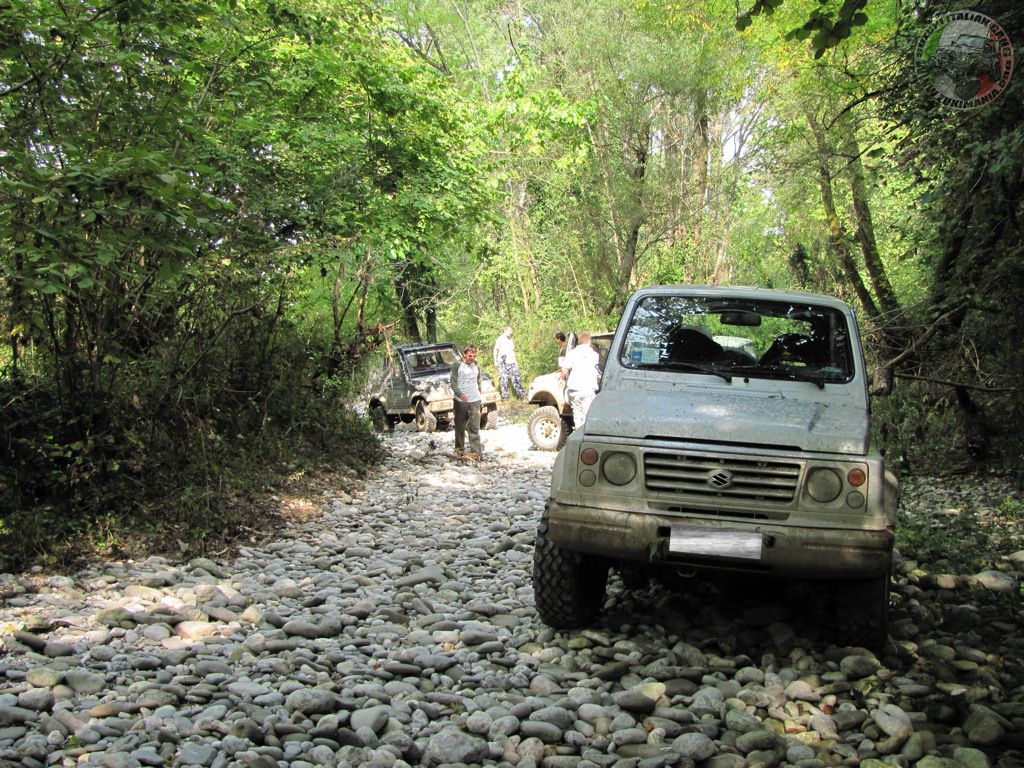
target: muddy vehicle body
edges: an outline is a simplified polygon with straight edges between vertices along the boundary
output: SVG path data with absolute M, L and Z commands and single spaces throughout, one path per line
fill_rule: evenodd
M 528 422 L 528 432 L 532 445 L 539 450 L 559 450 L 574 427 L 572 412 L 567 396 L 564 382 L 560 376 L 560 369 L 535 377 L 529 384 L 526 401 L 537 406 Z M 591 342 L 598 350 L 603 362 L 614 333 L 592 333 Z M 571 334 L 567 340 L 566 353 L 576 345 L 576 334 Z
M 459 350 L 454 343 L 429 343 L 397 346 L 387 361 L 383 380 L 379 389 L 370 396 L 368 406 L 372 422 L 381 431 L 391 429 L 399 423 L 415 423 L 418 431 L 429 432 L 450 427 L 454 414 L 454 401 L 450 383 L 450 371 L 452 363 L 462 358 Z M 484 372 L 482 376 L 481 428 L 496 428 L 499 395 L 490 376 Z
M 630 299 L 610 347 L 600 391 L 582 429 L 571 433 L 555 461 L 549 498 L 536 539 L 533 578 L 537 611 L 547 624 L 560 628 L 584 626 L 594 621 L 602 606 L 610 567 L 633 579 L 661 568 L 686 573 L 722 571 L 750 576 L 826 581 L 836 627 L 848 641 L 880 647 L 887 639 L 889 590 L 897 504 L 897 482 L 869 442 L 868 379 L 855 318 L 849 306 L 830 297 L 764 290 L 694 286 L 667 286 L 644 289 Z

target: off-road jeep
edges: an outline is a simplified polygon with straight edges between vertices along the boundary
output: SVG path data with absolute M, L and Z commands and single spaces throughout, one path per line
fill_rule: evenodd
M 556 629 L 583 626 L 593 622 L 603 605 L 610 566 L 633 576 L 661 567 L 693 572 L 704 569 L 797 579 L 827 579 L 836 623 L 846 640 L 878 647 L 886 642 L 890 577 L 897 503 L 897 482 L 869 442 L 868 381 L 854 313 L 843 301 L 821 296 L 746 288 L 674 286 L 643 289 L 629 300 L 610 347 L 600 390 L 583 428 L 572 433 L 554 463 L 549 500 L 537 531 L 533 576 L 536 607 L 541 618 Z
M 387 362 L 382 383 L 379 389 L 370 396 L 368 405 L 371 419 L 379 431 L 391 429 L 400 422 L 411 423 L 415 420 L 417 430 L 426 432 L 447 428 L 453 419 L 454 409 L 453 394 L 449 383 L 450 365 L 462 356 L 454 343 L 435 343 L 397 346 Z M 490 376 L 485 373 L 482 377 L 481 427 L 494 429 L 497 425 L 498 393 Z
M 532 445 L 539 450 L 559 450 L 573 429 L 573 419 L 571 407 L 567 397 L 564 382 L 560 377 L 560 370 L 535 377 L 529 384 L 526 401 L 539 407 L 531 415 L 528 424 L 528 432 Z M 607 353 L 608 344 L 613 337 L 614 333 L 597 333 L 591 335 L 591 343 L 595 345 L 603 362 Z M 576 337 L 571 333 L 567 340 L 566 353 L 576 345 Z

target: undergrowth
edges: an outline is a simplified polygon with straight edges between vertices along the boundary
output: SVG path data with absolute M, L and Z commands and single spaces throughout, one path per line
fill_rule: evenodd
M 898 522 L 896 546 L 904 557 L 926 564 L 930 570 L 962 574 L 972 574 L 987 569 L 998 568 L 1005 563 L 1005 557 L 1024 548 L 1024 505 L 1018 498 L 1006 497 L 1000 504 L 991 507 L 969 501 L 957 507 L 941 509 L 934 506 L 913 510 L 901 509 Z
M 329 382 L 313 392 L 307 387 L 279 387 L 272 398 L 232 400 L 221 393 L 205 402 L 198 398 L 172 406 L 138 380 L 124 390 L 127 396 L 93 408 L 87 425 L 81 415 L 70 421 L 39 388 L 28 396 L 5 383 L 0 424 L 0 572 L 16 572 L 35 566 L 58 570 L 98 557 L 139 557 L 155 553 L 177 558 L 221 553 L 279 530 L 283 522 L 273 494 L 298 483 L 348 485 L 381 459 L 383 450 L 367 421 L 343 406 L 343 387 Z

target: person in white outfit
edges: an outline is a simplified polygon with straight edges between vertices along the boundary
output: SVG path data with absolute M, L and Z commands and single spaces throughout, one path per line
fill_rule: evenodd
M 578 430 L 582 428 L 591 405 L 598 391 L 601 377 L 599 355 L 592 345 L 590 332 L 580 332 L 577 345 L 566 354 L 560 376 L 565 383 L 574 421 L 574 429 Z
M 511 326 L 505 325 L 501 334 L 496 340 L 493 351 L 494 363 L 499 375 L 499 388 L 502 401 L 509 399 L 509 382 L 511 381 L 514 392 L 519 399 L 525 398 L 526 393 L 522 383 L 520 372 L 516 358 Z

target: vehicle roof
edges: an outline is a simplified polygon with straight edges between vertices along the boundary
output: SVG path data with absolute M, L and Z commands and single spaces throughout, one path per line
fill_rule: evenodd
M 715 298 L 745 298 L 772 301 L 817 304 L 831 307 L 844 311 L 850 311 L 849 305 L 841 300 L 834 297 L 807 292 L 795 291 L 783 291 L 758 287 L 691 285 L 659 285 L 642 288 L 634 294 L 634 298 L 656 295 L 661 296 L 699 296 Z
M 458 346 L 452 342 L 428 342 L 423 343 L 400 345 L 396 345 L 395 349 L 400 352 L 429 350 L 443 348 L 454 348 L 458 351 Z

